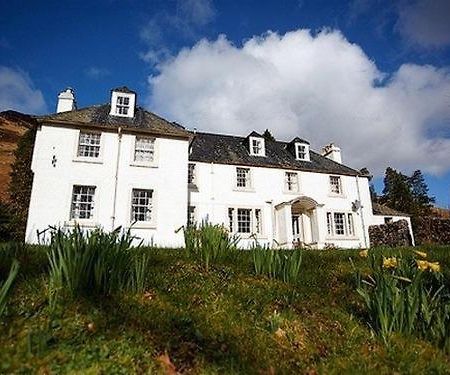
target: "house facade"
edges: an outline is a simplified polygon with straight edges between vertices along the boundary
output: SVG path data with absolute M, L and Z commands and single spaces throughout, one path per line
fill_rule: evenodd
M 241 238 L 240 246 L 246 248 L 256 241 L 275 247 L 307 246 L 314 248 L 323 248 L 329 245 L 346 248 L 364 248 L 369 246 L 368 226 L 380 221 L 373 214 L 367 175 L 342 164 L 340 149 L 332 144 L 325 146 L 319 154 L 311 150 L 309 142 L 300 138 L 285 142 L 268 139 L 255 132 L 243 137 L 189 131 L 138 106 L 136 93 L 124 87 L 112 90 L 109 104 L 77 109 L 73 91 L 68 89 L 59 95 L 58 113 L 38 118 L 39 125 L 33 154 L 32 169 L 34 176 L 26 236 L 26 241 L 33 243 L 45 240 L 48 226 L 73 227 L 76 223 L 84 228 L 102 227 L 108 231 L 119 227 L 130 228 L 131 232 L 146 242 L 165 247 L 183 247 L 184 243 L 182 227 L 205 220 L 222 225 Z

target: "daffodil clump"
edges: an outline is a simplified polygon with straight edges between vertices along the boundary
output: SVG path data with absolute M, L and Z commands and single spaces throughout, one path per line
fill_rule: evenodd
M 357 291 L 364 301 L 368 312 L 370 326 L 388 343 L 391 334 L 395 332 L 409 334 L 414 334 L 439 344 L 450 350 L 450 291 L 446 287 L 439 262 L 429 260 L 426 252 L 415 250 L 406 252 L 402 251 L 386 256 L 374 250 L 363 250 L 359 252 L 359 256 L 368 260 L 369 276 L 363 276 L 363 273 L 356 269 Z

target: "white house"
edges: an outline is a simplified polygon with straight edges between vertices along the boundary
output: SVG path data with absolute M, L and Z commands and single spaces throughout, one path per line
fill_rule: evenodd
M 191 222 L 204 220 L 225 225 L 231 232 L 240 235 L 242 247 L 247 247 L 256 240 L 261 243 L 279 247 L 289 247 L 300 245 L 321 248 L 331 245 L 348 248 L 369 247 L 368 226 L 379 222 L 373 214 L 367 175 L 342 164 L 340 149 L 332 144 L 323 148 L 321 153 L 311 151 L 309 141 L 298 138 L 285 142 L 269 140 L 255 132 L 243 137 L 188 131 L 176 123 L 170 122 L 138 106 L 135 92 L 123 87 L 112 90 L 109 104 L 77 109 L 72 89 L 67 89 L 58 96 L 58 113 L 38 118 L 39 126 L 36 137 L 32 165 L 34 177 L 25 241 L 33 243 L 45 237 L 45 229 L 51 226 L 71 227 L 76 223 L 85 228 L 100 226 L 108 230 L 119 227 L 128 228 L 139 237 L 160 246 L 184 246 L 182 228 Z

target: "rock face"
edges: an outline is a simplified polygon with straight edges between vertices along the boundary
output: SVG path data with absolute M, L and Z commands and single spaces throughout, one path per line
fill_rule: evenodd
M 404 246 L 409 246 L 412 244 L 411 237 L 409 232 L 408 223 L 406 220 L 401 220 L 387 224 L 375 225 L 369 226 L 369 233 L 370 243 L 371 247 L 380 246 L 384 245 L 393 247 Z
M 0 201 L 8 201 L 9 199 L 8 189 L 10 181 L 10 177 L 11 167 L 15 160 L 14 153 L 16 149 L 18 141 L 27 130 L 34 125 L 35 121 L 32 117 L 18 112 L 10 111 L 6 111 L 4 112 L 0 112 Z
M 415 237 L 417 244 L 450 244 L 450 218 L 434 217 L 424 217 L 415 219 L 414 225 Z

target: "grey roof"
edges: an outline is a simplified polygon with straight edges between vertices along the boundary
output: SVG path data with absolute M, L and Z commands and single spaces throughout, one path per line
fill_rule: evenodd
M 195 133 L 191 146 L 190 161 L 250 166 L 280 168 L 334 174 L 361 176 L 361 174 L 356 170 L 328 159 L 313 151 L 310 152 L 310 162 L 306 161 L 296 160 L 295 155 L 286 148 L 290 144 L 286 142 L 265 140 L 266 157 L 250 155 L 246 143 L 246 138 L 234 136 L 208 133 Z
M 385 205 L 377 203 L 372 203 L 372 207 L 373 213 L 374 215 L 391 216 L 408 216 L 406 217 L 412 216 L 409 214 L 400 212 L 389 207 Z
M 91 126 L 96 126 L 106 128 L 116 128 L 121 127 L 124 129 L 138 130 L 163 136 L 168 136 L 189 138 L 191 134 L 181 126 L 170 122 L 160 117 L 153 113 L 149 112 L 138 106 L 135 109 L 134 117 L 130 118 L 110 115 L 110 104 L 103 104 L 105 105 L 92 106 L 76 110 L 58 113 L 50 115 L 37 117 L 39 122 L 61 124 L 69 124 Z
M 136 92 L 132 90 L 125 86 L 121 86 L 123 87 L 120 87 L 110 90 L 113 91 L 125 93 L 131 93 L 136 94 Z
M 302 143 L 310 145 L 308 144 L 310 144 L 309 141 L 303 139 L 298 137 L 296 137 L 289 143 Z

